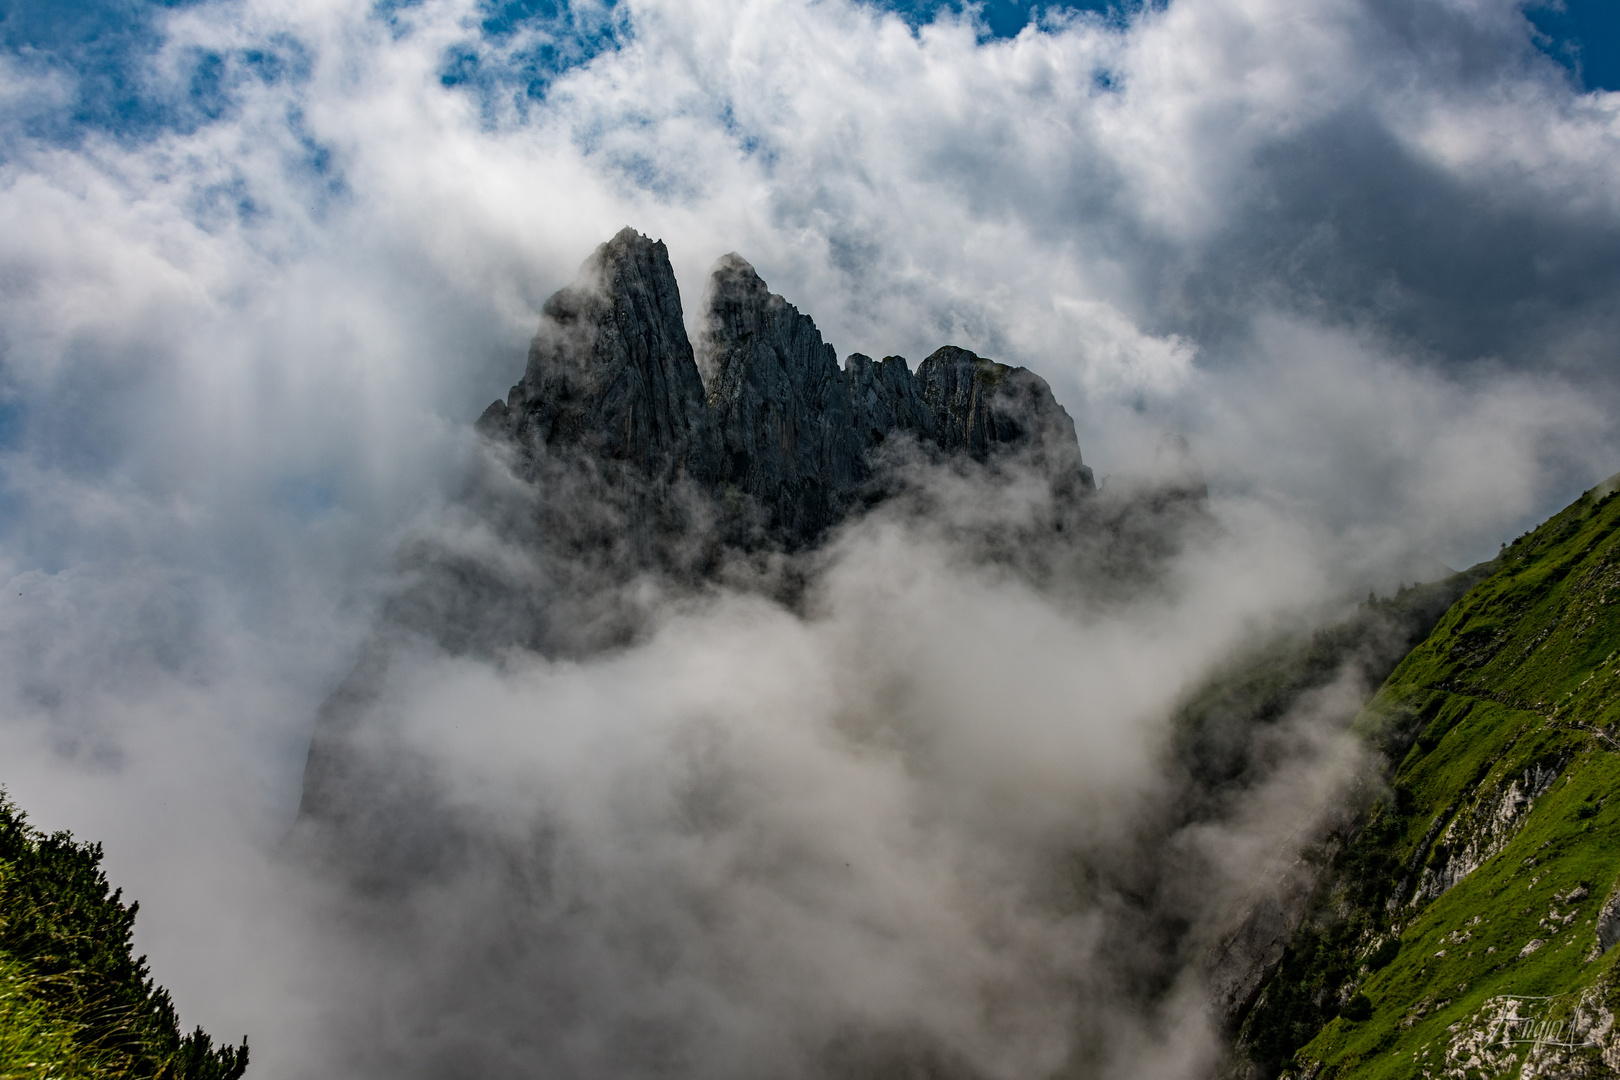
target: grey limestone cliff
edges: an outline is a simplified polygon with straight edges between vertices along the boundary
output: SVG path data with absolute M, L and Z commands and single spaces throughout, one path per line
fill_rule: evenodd
M 812 319 L 779 296 L 736 254 L 719 260 L 689 333 L 666 247 L 627 229 L 596 250 L 573 283 L 546 302 L 521 380 L 478 421 L 490 452 L 472 456 L 457 496 L 407 534 L 358 662 L 320 708 L 310 742 L 300 813 L 286 849 L 340 887 L 337 913 L 402 955 L 425 939 L 440 946 L 418 998 L 433 1016 L 474 1016 L 473 1073 L 512 1073 L 511 1060 L 483 1054 L 488 1047 L 535 1047 L 535 1012 L 552 1022 L 547 1045 L 570 1037 L 578 995 L 597 983 L 591 967 L 604 926 L 638 954 L 664 951 L 662 930 L 587 910 L 597 899 L 569 879 L 590 872 L 570 834 L 568 778 L 546 768 L 444 769 L 446 749 L 460 762 L 521 746 L 521 753 L 654 731 L 610 714 L 643 707 L 636 691 L 579 708 L 549 704 L 586 661 L 598 661 L 582 686 L 641 680 L 626 652 L 655 635 L 709 625 L 706 610 L 749 633 L 760 600 L 819 635 L 829 579 L 874 550 L 863 542 L 817 551 L 829 529 L 863 514 L 888 537 L 1012 579 L 1051 598 L 1054 611 L 1140 596 L 1181 540 L 1205 526 L 1200 501 L 1144 490 L 1093 492 L 1072 421 L 1037 374 L 946 345 L 913 367 L 900 357 L 837 356 Z M 1031 890 L 1066 906 L 1097 900 L 1100 985 L 1132 1008 L 1153 1003 L 1181 970 L 1190 922 L 1175 844 L 1169 861 L 1104 852 L 1055 890 Z M 681 835 L 711 848 L 712 823 L 735 815 L 729 768 L 711 774 L 706 717 L 699 708 L 621 759 L 669 754 L 681 778 L 648 794 L 679 815 Z M 857 1015 L 795 1076 L 985 1076 L 982 1070 L 938 1055 L 933 1042 Z M 728 1037 L 684 1022 L 651 1032 L 658 1075 L 687 1075 L 677 1056 Z M 463 740 L 461 717 L 490 708 L 500 741 Z M 894 709 L 893 731 L 912 724 L 910 699 L 883 688 L 871 711 Z M 445 671 L 456 698 L 415 701 Z M 1082 853 L 1064 850 L 1052 866 L 1077 866 Z M 504 698 L 506 686 L 521 686 L 521 707 Z M 1165 812 L 1163 837 L 1184 823 Z M 700 662 L 681 678 L 710 679 Z M 424 742 L 425 712 L 439 728 Z M 746 601 L 708 609 L 711 597 Z
M 577 455 L 660 484 L 682 479 L 723 500 L 747 499 L 775 538 L 791 547 L 805 546 L 871 496 L 876 450 L 901 438 L 930 455 L 964 455 L 981 462 L 1003 454 L 1020 454 L 1065 494 L 1092 489 L 1091 471 L 1083 465 L 1073 422 L 1041 377 L 949 345 L 934 352 L 913 373 L 903 358 L 851 355 L 843 368 L 811 318 L 770 290 L 751 265 L 735 253 L 722 257 L 712 273 L 699 339 L 708 386 L 685 330 L 679 294 L 665 246 L 627 228 L 597 250 L 581 269 L 579 279 L 547 301 L 522 381 L 483 414 L 480 429 L 519 446 L 533 467 L 542 456 Z
M 851 494 L 869 476 L 862 433 L 856 428 L 850 388 L 832 346 L 824 342 L 812 319 L 770 291 L 751 266 L 738 255 L 724 256 L 711 274 L 704 340 L 712 376 L 707 402 L 719 449 L 719 484 L 751 495 L 766 507 L 771 520 L 791 537 L 808 540 L 840 517 Z
M 666 478 L 690 458 L 702 459 L 708 432 L 703 390 L 684 325 L 681 303 L 665 246 L 626 229 L 602 246 L 583 264 L 576 282 L 553 295 L 544 306 L 540 327 L 530 346 L 525 373 L 503 402 L 494 402 L 479 421 L 488 431 L 503 428 L 510 437 L 535 450 L 581 451 L 605 461 L 624 462 L 651 478 Z

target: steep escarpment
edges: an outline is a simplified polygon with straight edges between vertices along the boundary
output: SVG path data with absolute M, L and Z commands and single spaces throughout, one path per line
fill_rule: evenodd
M 1491 570 L 1488 563 L 1380 598 L 1371 597 L 1344 621 L 1303 634 L 1293 629 L 1245 653 L 1202 685 L 1180 710 L 1173 758 L 1185 777 L 1177 793 L 1177 811 L 1187 823 L 1219 819 L 1222 803 L 1264 781 L 1277 767 L 1275 752 L 1266 747 L 1303 712 L 1309 714 L 1325 696 L 1349 692 L 1363 703 L 1414 647 L 1428 636 L 1448 609 Z M 1294 848 L 1280 853 L 1266 879 L 1259 882 L 1207 956 L 1206 989 L 1216 1020 L 1228 1030 L 1247 1013 L 1263 983 L 1270 977 L 1307 914 L 1324 869 L 1314 842 L 1344 827 L 1357 805 L 1353 790 L 1326 805 L 1324 821 L 1296 823 Z
M 680 296 L 665 247 L 626 229 L 587 259 L 574 283 L 553 295 L 543 307 L 540 329 L 531 343 L 523 377 L 505 401 L 492 404 L 479 423 L 487 431 L 501 430 L 521 444 L 558 454 L 572 453 L 628 467 L 652 479 L 667 480 L 682 466 L 694 467 L 704 477 L 713 471 L 703 389 L 684 324 Z
M 816 535 L 838 518 L 859 486 L 871 475 L 867 455 L 873 433 L 856 425 L 853 397 L 832 345 L 825 343 L 811 318 L 769 290 L 750 265 L 734 253 L 721 259 L 711 275 L 706 323 L 706 361 L 712 372 L 708 399 L 718 455 L 717 485 L 746 494 L 766 507 L 771 521 L 785 534 L 801 542 Z
M 1249 1076 L 1378 1077 L 1612 1076 L 1620 1066 L 1620 982 L 1613 948 L 1620 872 L 1620 738 L 1620 499 L 1602 485 L 1504 550 L 1492 573 L 1448 612 L 1432 634 L 1406 657 L 1356 722 L 1392 762 L 1388 790 L 1351 829 L 1318 854 L 1329 869 L 1305 919 L 1241 1026 L 1236 1073 Z
M 961 455 L 980 463 L 998 455 L 1020 456 L 1064 494 L 1093 488 L 1071 420 L 1040 376 L 946 345 L 911 371 L 904 358 L 852 355 L 842 369 L 811 318 L 770 290 L 751 266 L 735 253 L 720 259 L 711 276 L 697 354 L 686 334 L 678 290 L 665 246 L 626 228 L 587 259 L 576 282 L 547 301 L 522 380 L 480 418 L 481 431 L 519 446 L 529 475 L 544 469 L 543 459 L 575 457 L 609 470 L 622 485 L 631 477 L 666 489 L 682 486 L 754 513 L 767 538 L 790 548 L 804 547 L 870 498 L 880 450 L 900 445 L 929 456 Z

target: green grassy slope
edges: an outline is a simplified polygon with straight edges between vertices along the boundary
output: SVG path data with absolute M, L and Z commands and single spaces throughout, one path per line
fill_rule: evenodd
M 110 890 L 100 866 L 101 846 L 78 843 L 67 833 L 46 836 L 29 827 L 23 814 L 0 794 L 0 1080 L 125 1080 L 238 1080 L 247 1066 L 247 1046 L 215 1048 L 201 1028 L 183 1037 L 169 995 L 151 980 L 144 961 L 131 956 L 131 936 L 137 907 Z
M 1620 981 L 1614 976 L 1618 950 L 1603 950 L 1597 931 L 1611 926 L 1620 937 L 1620 902 L 1604 917 L 1620 870 L 1620 715 L 1620 497 L 1598 488 L 1504 551 L 1494 572 L 1447 612 L 1430 636 L 1403 660 L 1356 723 L 1397 764 L 1387 796 L 1375 804 L 1341 849 L 1307 919 L 1239 1032 L 1239 1052 L 1259 1076 L 1348 1077 L 1615 1075 L 1620 1066 Z

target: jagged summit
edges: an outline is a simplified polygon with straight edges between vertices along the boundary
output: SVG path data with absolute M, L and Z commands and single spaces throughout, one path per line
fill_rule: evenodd
M 706 437 L 703 387 L 685 330 L 678 288 L 665 246 L 626 227 L 585 261 L 574 283 L 554 294 L 544 305 L 539 329 L 532 341 L 523 378 L 511 390 L 506 401 L 493 403 L 478 422 L 485 431 L 503 430 L 524 445 L 574 450 L 605 459 L 629 462 L 651 477 L 667 477 Z
M 850 390 L 832 345 L 825 343 L 812 319 L 769 289 L 750 264 L 735 254 L 722 258 L 711 274 L 703 323 L 707 362 L 713 374 L 707 402 L 720 465 L 714 480 L 724 488 L 744 492 L 760 502 L 774 524 L 794 540 L 808 540 L 841 517 L 870 473 L 866 458 L 867 445 L 854 426 Z
M 573 282 L 547 299 L 519 381 L 481 415 L 477 428 L 503 451 L 501 463 L 479 459 L 444 521 L 426 524 L 400 546 L 396 576 L 361 658 L 319 711 L 305 772 L 302 817 L 330 829 L 334 852 L 369 883 L 412 880 L 458 851 L 458 824 L 400 776 L 403 764 L 365 744 L 367 718 L 376 714 L 399 659 L 424 646 L 456 656 L 501 657 L 517 650 L 547 657 L 589 658 L 629 644 L 654 625 L 662 600 L 721 587 L 762 595 L 797 611 L 821 564 L 809 551 L 837 523 L 880 505 L 891 521 L 945 530 L 955 548 L 1061 595 L 1106 598 L 1135 590 L 1208 521 L 1203 498 L 1151 490 L 1097 497 L 1070 418 L 1039 375 L 946 344 L 913 368 L 904 357 L 851 354 L 842 363 L 811 317 L 774 292 L 741 254 L 727 254 L 713 267 L 691 338 L 666 245 L 627 227 L 592 252 Z M 1029 498 L 1044 481 L 1050 499 Z
M 1041 377 L 949 345 L 928 356 L 913 374 L 904 358 L 851 355 L 842 368 L 812 319 L 771 290 L 747 261 L 735 253 L 721 257 L 711 274 L 699 340 L 701 359 L 686 334 L 679 293 L 665 245 L 626 227 L 586 260 L 576 281 L 547 300 L 522 380 L 478 421 L 485 434 L 512 440 L 527 454 L 582 455 L 662 484 L 686 480 L 716 495 L 745 496 L 758 506 L 771 531 L 794 547 L 809 542 L 867 498 L 878 448 L 901 435 L 929 454 L 964 454 L 982 462 L 997 454 L 1019 453 L 1048 476 L 1056 490 L 1091 490 L 1092 472 L 1083 464 L 1072 421 Z

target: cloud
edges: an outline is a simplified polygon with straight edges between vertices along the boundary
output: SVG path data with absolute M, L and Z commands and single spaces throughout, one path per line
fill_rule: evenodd
M 1157 756 L 1176 695 L 1247 633 L 1323 603 L 1417 550 L 1466 564 L 1614 470 L 1617 255 L 1615 94 L 1580 94 L 1536 45 L 1518 3 L 1181 0 L 1114 18 L 1052 11 L 1010 38 L 946 11 L 928 23 L 844 0 L 653 0 L 528 10 L 443 0 L 408 5 L 250 0 L 150 9 L 9 37 L 0 61 L 0 552 L 11 584 L 0 629 L 2 779 L 43 824 L 107 840 L 114 877 L 143 901 L 143 943 L 189 1019 L 256 1034 L 268 1074 L 295 1075 L 314 1005 L 356 992 L 296 912 L 334 900 L 275 861 L 316 707 L 351 667 L 395 576 L 401 541 L 440 530 L 482 458 L 468 422 L 515 379 L 541 304 L 595 245 L 628 223 L 669 242 L 692 321 L 711 260 L 739 250 L 844 353 L 923 355 L 951 341 L 1047 377 L 1101 475 L 1142 468 L 1166 427 L 1187 432 L 1209 473 L 1225 536 L 1174 564 L 1170 597 L 1120 609 L 1076 607 L 965 565 L 947 538 L 874 523 L 827 557 L 822 614 L 806 619 L 749 594 L 658 612 L 657 632 L 630 653 L 575 667 L 523 656 L 496 666 L 429 653 L 397 694 L 400 731 L 500 843 L 537 843 L 529 788 L 554 790 L 580 898 L 604 904 L 579 947 L 607 958 L 596 1002 L 639 972 L 618 933 L 654 933 L 648 881 L 675 881 L 686 932 L 668 970 L 684 989 L 624 1023 L 691 1015 L 784 1048 L 798 1036 L 783 1018 L 882 1015 L 991 1075 L 1022 1073 L 1074 1050 L 1074 1000 L 1049 996 L 1054 981 L 1135 970 L 1100 956 L 1104 906 L 1024 906 L 1041 852 L 1084 841 L 1118 856 L 1164 790 Z M 1181 1076 L 1210 1044 L 1166 1041 L 1161 1018 L 1136 1011 L 1118 1059 Z M 747 830 L 693 825 L 705 812 L 760 822 L 754 841 L 831 870 L 747 879 Z M 373 998 L 369 1046 L 320 1044 L 364 1072 L 424 1035 L 392 1029 Z M 1339 744 L 1312 726 L 1290 752 L 1324 776 L 1342 776 Z M 422 971 L 464 971 L 453 947 L 474 925 L 431 941 Z M 1269 838 L 1240 813 L 1228 823 L 1237 867 Z M 441 916 L 461 889 L 500 889 L 474 874 L 412 912 Z M 976 1008 L 994 986 L 1020 1004 L 1005 1026 Z M 355 970 L 396 976 L 386 947 Z M 1260 796 L 1302 806 L 1310 785 Z M 260 911 L 253 893 L 282 897 L 285 913 Z M 763 926 L 793 933 L 744 950 Z M 596 1045 L 557 1052 L 600 1063 Z
M 383 632 L 384 664 L 355 682 L 327 728 L 320 804 L 295 832 L 291 851 L 339 890 L 306 933 L 321 942 L 328 1014 L 277 1059 L 285 1069 L 367 1076 L 527 1070 L 549 1075 L 857 1075 L 921 1061 L 963 1077 L 1093 1072 L 1192 1074 L 1219 1051 L 1192 975 L 1254 885 L 1253 870 L 1282 858 L 1358 774 L 1359 755 L 1341 729 L 1359 699 L 1349 690 L 1304 704 L 1262 752 L 1264 784 L 1237 816 L 1187 827 L 1169 754 L 1177 706 L 1192 682 L 1280 608 L 1317 591 L 1320 570 L 1264 511 L 1190 557 L 1158 591 L 1105 603 L 1035 585 L 984 553 L 977 533 L 1024 527 L 1005 476 L 924 476 L 948 489 L 943 512 L 898 503 L 851 528 L 806 565 L 808 594 L 798 612 L 751 590 L 693 590 L 676 578 L 595 584 L 658 597 L 635 644 L 582 659 L 548 659 L 523 649 L 464 650 L 413 619 L 408 637 Z M 1065 548 L 1065 535 L 1026 530 L 1026 546 Z

